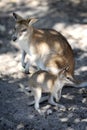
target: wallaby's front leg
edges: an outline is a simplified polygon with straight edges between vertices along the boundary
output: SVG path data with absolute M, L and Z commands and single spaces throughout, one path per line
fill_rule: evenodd
M 23 50 L 22 51 L 22 58 L 21 59 L 22 67 L 25 68 L 26 64 L 24 61 L 25 61 L 26 52 Z
M 30 65 L 28 60 L 25 64 L 25 59 L 26 53 L 23 49 L 22 51 L 22 56 L 21 60 L 22 66 L 25 70 L 25 73 L 28 74 L 29 72 L 29 67 Z

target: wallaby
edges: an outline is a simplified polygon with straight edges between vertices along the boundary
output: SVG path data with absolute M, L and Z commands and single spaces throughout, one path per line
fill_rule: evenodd
M 48 102 L 52 105 L 58 106 L 59 107 L 64 109 L 66 108 L 62 105 L 58 104 L 59 101 L 61 97 L 61 92 L 64 85 L 69 84 L 74 84 L 73 81 L 72 81 L 66 77 L 66 72 L 67 72 L 69 68 L 67 67 L 62 69 L 61 69 L 58 74 L 59 75 L 54 75 L 51 73 L 47 71 L 41 70 L 40 70 L 36 72 L 30 77 L 29 82 L 29 86 L 31 90 L 33 93 L 35 101 L 35 109 L 40 113 L 41 111 L 39 107 L 39 103 L 41 98 L 41 96 L 43 92 L 46 93 L 50 93 L 50 96 Z M 55 97 L 56 103 L 54 100 Z
M 15 31 L 13 35 L 13 40 L 16 41 L 17 41 L 21 48 L 22 52 L 22 65 L 25 69 L 26 72 L 29 72 L 29 68 L 31 65 L 35 65 L 39 68 L 43 70 L 46 70 L 54 74 L 58 74 L 59 70 L 66 66 L 69 66 L 69 69 L 66 74 L 68 78 L 73 79 L 74 75 L 74 69 L 75 63 L 74 58 L 73 51 L 71 47 L 66 39 L 63 35 L 56 31 L 52 29 L 42 29 L 36 28 L 32 26 L 38 19 L 34 18 L 23 18 L 19 15 L 15 13 L 13 13 L 13 15 L 16 21 L 15 27 Z M 31 57 L 29 62 L 25 63 L 25 57 L 27 53 L 30 57 Z

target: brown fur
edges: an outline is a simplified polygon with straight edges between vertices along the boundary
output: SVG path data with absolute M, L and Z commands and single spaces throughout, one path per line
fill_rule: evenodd
M 66 78 L 66 74 L 67 68 L 65 68 L 61 70 L 60 71 L 57 76 L 50 73 L 46 71 L 40 70 L 36 72 L 30 77 L 29 81 L 29 85 L 33 93 L 35 100 L 35 109 L 39 112 L 40 112 L 39 105 L 42 93 L 43 92 L 47 93 L 48 92 L 50 93 L 50 97 L 48 101 L 49 101 L 49 103 L 53 105 L 60 106 L 65 109 L 65 107 L 56 103 L 57 102 L 59 101 L 61 97 L 61 93 L 62 89 L 65 84 L 73 84 L 73 82 Z M 55 97 L 56 101 L 56 102 L 54 100 Z
M 33 61 L 37 62 L 41 61 L 45 67 L 40 69 L 44 69 L 53 72 L 52 69 L 52 67 L 59 71 L 62 68 L 66 66 L 69 66 L 69 70 L 67 72 L 67 77 L 73 78 L 74 74 L 74 67 L 75 65 L 73 51 L 71 47 L 65 37 L 58 32 L 52 29 L 38 29 L 33 27 L 32 24 L 38 20 L 33 18 L 25 19 L 21 18 L 19 15 L 15 14 L 16 16 L 15 15 L 17 22 L 16 24 L 22 27 L 23 27 L 24 25 L 27 30 L 25 37 L 27 37 L 27 44 L 29 52 L 29 54 L 26 50 L 26 48 L 24 51 L 30 55 L 31 55 L 31 58 L 33 55 L 37 58 Z M 23 46 L 26 46 L 24 41 Z M 21 48 L 23 49 L 23 47 Z M 19 36 L 18 37 L 19 39 Z

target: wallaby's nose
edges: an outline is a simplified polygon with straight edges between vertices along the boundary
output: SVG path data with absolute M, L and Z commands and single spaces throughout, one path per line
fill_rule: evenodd
M 14 36 L 12 37 L 13 41 L 16 41 L 18 39 L 16 38 L 18 37 Z

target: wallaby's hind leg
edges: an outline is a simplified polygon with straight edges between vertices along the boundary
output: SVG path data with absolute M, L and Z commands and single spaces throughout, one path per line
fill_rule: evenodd
M 58 101 L 59 103 L 59 98 L 57 93 L 55 93 L 54 97 L 57 103 Z
M 26 52 L 23 50 L 22 51 L 22 58 L 21 59 L 22 67 L 25 68 L 26 64 L 24 61 L 25 61 Z
M 39 103 L 41 98 L 42 92 L 41 88 L 35 88 L 35 90 L 33 90 L 35 101 L 35 106 L 34 106 L 36 110 L 40 113 L 41 113 L 41 111 L 39 107 Z
M 48 101 L 51 105 L 57 106 L 60 110 L 64 110 L 65 111 L 66 110 L 65 106 L 62 105 L 57 103 L 54 101 L 54 97 L 59 99 L 57 93 L 52 93 Z M 61 95 L 61 90 L 60 93 Z M 60 94 L 59 96 L 61 96 Z
M 51 94 L 48 100 L 48 102 L 52 105 L 57 106 L 57 104 L 54 100 L 54 96 L 55 95 Z
M 61 93 L 62 89 L 59 89 L 57 93 L 56 92 L 54 96 L 56 100 L 56 102 L 60 102 L 59 101 L 61 97 Z

